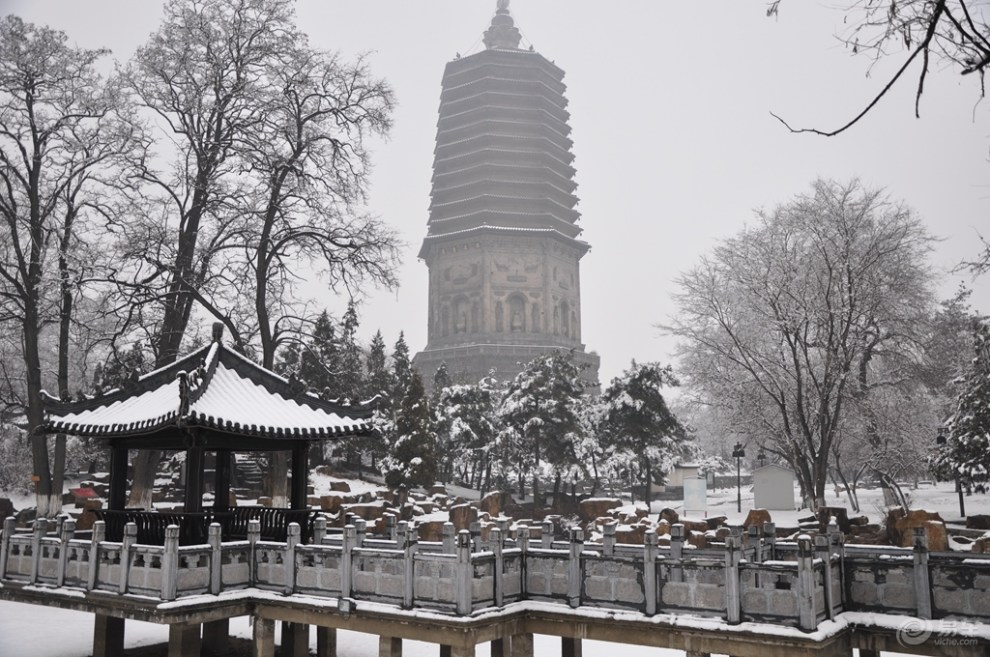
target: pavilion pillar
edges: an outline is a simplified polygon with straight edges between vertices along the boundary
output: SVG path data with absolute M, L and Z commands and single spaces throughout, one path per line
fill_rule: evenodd
M 214 509 L 220 511 L 226 511 L 229 507 L 229 502 L 231 478 L 231 459 L 232 455 L 229 450 L 221 450 L 217 449 L 215 459 L 215 487 Z
M 307 495 L 308 477 L 309 472 L 308 461 L 308 444 L 304 441 L 299 441 L 293 444 L 291 459 L 291 482 L 290 505 L 292 509 L 308 509 Z
M 563 637 L 561 639 L 562 644 L 561 657 L 582 657 L 583 653 L 583 647 L 581 638 Z
M 184 512 L 202 512 L 202 505 L 204 467 L 204 455 L 203 448 L 199 446 L 194 446 L 186 449 L 186 485 L 184 499 Z
M 108 496 L 108 508 L 112 510 L 123 510 L 126 506 L 127 498 L 128 449 L 116 441 L 111 444 L 110 465 L 110 476 Z
M 317 626 L 316 631 L 317 646 L 316 657 L 337 657 L 337 630 L 333 628 Z
M 123 618 L 112 617 L 101 614 L 94 614 L 95 618 L 94 628 L 93 657 L 124 657 L 124 630 L 125 622 Z

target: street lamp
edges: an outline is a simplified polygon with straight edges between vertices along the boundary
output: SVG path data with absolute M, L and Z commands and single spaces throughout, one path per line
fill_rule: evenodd
M 745 457 L 744 446 L 738 441 L 734 446 L 732 457 L 736 458 L 737 462 L 737 512 L 741 513 L 741 459 Z
M 962 518 L 966 517 L 964 501 L 964 494 L 960 478 L 958 472 L 955 473 L 955 485 L 958 496 L 960 512 Z M 936 445 L 940 447 L 947 445 L 947 438 L 944 432 L 944 427 L 939 426 L 936 438 Z

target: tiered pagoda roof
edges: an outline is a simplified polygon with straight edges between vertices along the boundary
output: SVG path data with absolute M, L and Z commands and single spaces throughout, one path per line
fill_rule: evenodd
M 448 63 L 442 83 L 429 222 L 420 257 L 427 258 L 434 244 L 471 233 L 518 233 L 540 231 L 585 253 L 588 244 L 577 239 L 581 232 L 575 190 L 572 146 L 562 70 L 537 52 L 519 48 L 521 38 L 505 3 L 501 1 L 484 38 L 486 49 Z

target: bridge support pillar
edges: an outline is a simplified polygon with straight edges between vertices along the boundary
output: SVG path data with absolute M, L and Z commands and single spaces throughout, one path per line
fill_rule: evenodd
M 583 649 L 582 640 L 578 638 L 562 637 L 561 640 L 561 653 L 562 657 L 582 657 L 583 653 Z
M 228 651 L 229 635 L 229 619 L 214 621 L 203 623 L 202 640 L 203 647 L 209 652 L 219 654 L 223 654 Z
M 510 647 L 511 657 L 534 657 L 534 646 L 533 635 L 530 633 L 512 635 Z
M 282 657 L 309 657 L 308 647 L 309 641 L 309 624 L 282 622 L 282 630 L 281 653 Z
M 275 635 L 275 621 L 270 619 L 261 618 L 256 616 L 254 619 L 252 657 L 274 657 L 275 651 L 275 645 L 274 641 Z
M 395 637 L 380 636 L 379 641 L 379 657 L 402 657 L 402 639 Z
M 202 627 L 201 624 L 193 624 L 178 623 L 169 625 L 168 657 L 181 657 L 196 656 L 200 655 L 202 643 L 201 634 Z
M 125 622 L 123 618 L 112 617 L 100 614 L 95 614 L 93 653 L 93 657 L 122 657 L 124 648 L 124 634 Z
M 337 637 L 335 628 L 322 627 L 317 626 L 316 630 L 317 646 L 316 657 L 337 657 Z

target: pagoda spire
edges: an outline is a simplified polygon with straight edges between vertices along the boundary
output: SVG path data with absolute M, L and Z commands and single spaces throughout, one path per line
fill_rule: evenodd
M 518 49 L 521 39 L 521 35 L 514 22 L 509 12 L 509 0 L 498 0 L 496 12 L 492 20 L 489 28 L 484 34 L 483 40 L 487 49 Z

